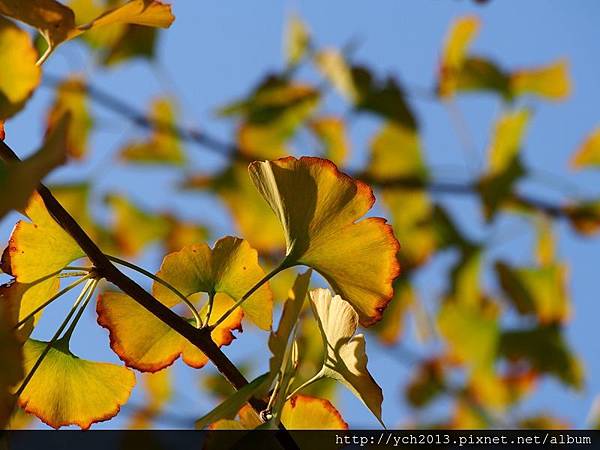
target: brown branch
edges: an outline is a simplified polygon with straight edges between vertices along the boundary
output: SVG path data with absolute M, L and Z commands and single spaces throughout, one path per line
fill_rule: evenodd
M 174 330 L 203 352 L 232 385 L 238 390 L 249 383 L 237 368 L 212 340 L 209 329 L 197 329 L 187 322 L 156 299 L 144 289 L 114 266 L 74 219 L 55 198 L 47 187 L 41 184 L 37 191 L 43 200 L 46 207 L 56 221 L 79 245 L 101 275 L 131 297 L 147 310 Z M 6 161 L 19 161 L 18 157 L 7 144 L 0 140 L 0 158 Z M 259 413 L 266 408 L 266 403 L 259 399 L 251 399 L 250 404 Z

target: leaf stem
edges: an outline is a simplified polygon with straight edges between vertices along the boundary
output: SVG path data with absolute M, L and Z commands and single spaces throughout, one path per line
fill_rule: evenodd
M 298 393 L 298 392 L 324 377 L 322 371 L 320 371 L 312 377 L 297 387 L 286 397 L 286 401 L 288 400 Z
M 66 332 L 64 334 L 59 340 L 67 344 L 70 342 L 73 333 L 83 313 L 90 301 L 93 296 L 94 292 L 100 281 L 99 279 L 94 279 L 86 287 L 88 290 L 86 294 L 84 299 L 82 300 L 82 304 L 77 313 Z
M 212 325 L 209 327 L 211 330 L 217 327 L 232 313 L 239 307 L 255 292 L 267 282 L 276 275 L 283 270 L 288 267 L 282 263 L 266 275 L 251 288 L 228 310 Z
M 94 280 L 88 280 L 84 288 L 78 296 L 73 305 L 73 306 L 51 339 L 48 343 L 40 356 L 21 384 L 19 388 L 15 393 L 15 398 L 18 398 L 22 393 L 49 352 L 52 347 L 69 323 L 71 319 L 77 310 L 78 307 L 84 299 L 88 292 L 90 285 L 96 281 Z
M 162 285 L 173 292 L 176 295 L 187 305 L 193 315 L 198 329 L 202 327 L 202 321 L 198 311 L 186 296 L 168 282 L 152 273 L 134 264 L 116 257 L 108 255 L 105 255 L 109 260 L 118 264 L 122 265 L 140 273 Z
M 57 293 L 48 300 L 39 306 L 30 313 L 24 318 L 17 323 L 14 327 L 14 329 L 18 329 L 27 322 L 30 318 L 34 316 L 53 302 L 76 287 L 83 282 L 91 278 L 91 274 L 89 272 L 88 274 L 77 280 Z

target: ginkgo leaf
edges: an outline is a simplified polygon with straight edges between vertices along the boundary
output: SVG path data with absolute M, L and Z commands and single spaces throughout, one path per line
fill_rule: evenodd
M 294 14 L 289 19 L 287 24 L 285 40 L 285 51 L 287 63 L 289 65 L 295 65 L 302 60 L 310 45 L 310 34 L 306 24 L 302 21 L 298 15 Z
M 320 71 L 341 94 L 353 103 L 357 101 L 359 95 L 354 84 L 351 70 L 345 60 L 343 55 L 338 51 L 334 49 L 326 49 L 318 52 L 315 56 L 315 63 Z
M 326 158 L 339 165 L 344 163 L 348 157 L 350 152 L 350 143 L 344 121 L 340 118 L 335 116 L 323 116 L 309 121 L 309 126 L 323 145 L 323 151 Z
M 282 411 L 281 421 L 287 429 L 294 430 L 313 430 L 318 429 L 322 430 L 329 429 L 348 429 L 348 425 L 344 420 L 339 412 L 328 400 L 324 399 L 300 395 L 296 395 L 286 402 Z
M 121 406 L 126 403 L 135 384 L 135 377 L 132 371 L 124 367 L 106 363 L 94 362 L 81 359 L 74 355 L 67 349 L 56 343 L 49 351 L 19 398 L 18 403 L 26 412 L 36 415 L 40 420 L 54 428 L 70 425 L 76 425 L 86 430 L 94 423 L 111 419 L 119 412 Z M 25 372 L 30 371 L 47 346 L 46 342 L 28 340 L 23 347 Z
M 569 77 L 568 63 L 564 59 L 546 66 L 519 70 L 512 73 L 510 77 L 511 91 L 512 95 L 517 96 L 529 94 L 545 98 L 551 100 L 562 100 L 570 95 L 571 87 L 571 83 Z
M 251 163 L 249 169 L 251 178 L 282 224 L 286 238 L 286 257 L 282 266 L 305 265 L 313 268 L 326 278 L 333 288 L 356 308 L 363 325 L 367 326 L 380 320 L 383 311 L 393 295 L 392 282 L 398 275 L 400 270 L 396 255 L 399 247 L 390 226 L 382 218 L 368 218 L 357 222 L 373 205 L 374 197 L 371 189 L 365 184 L 339 172 L 333 163 L 323 159 L 304 157 L 300 159 L 290 157 L 273 161 Z
M 48 113 L 47 122 L 48 129 L 51 130 L 56 126 L 58 121 L 65 113 L 69 112 L 71 116 L 71 120 L 69 124 L 66 143 L 69 155 L 76 158 L 81 158 L 87 151 L 88 137 L 93 125 L 93 122 L 88 108 L 84 80 L 78 77 L 74 77 L 66 80 L 57 87 L 54 102 Z
M 169 224 L 169 230 L 164 242 L 167 253 L 171 253 L 179 250 L 186 246 L 196 243 L 206 241 L 210 235 L 210 231 L 203 225 L 195 223 L 178 220 L 172 217 L 167 217 Z
M 371 411 L 383 425 L 381 414 L 381 405 L 383 401 L 383 393 L 367 369 L 367 359 L 365 338 L 361 334 L 355 335 L 358 324 L 358 315 L 352 306 L 338 295 L 333 297 L 328 289 L 315 289 L 310 292 L 311 305 L 319 325 L 325 348 L 323 366 L 321 370 L 321 375 L 335 379 L 347 386 Z
M 54 296 L 59 291 L 60 281 L 57 277 L 51 277 L 34 283 L 21 283 L 14 281 L 8 283 L 0 286 L 0 302 L 6 302 L 17 307 L 18 314 L 16 319 L 20 321 L 27 317 L 39 307 Z M 35 317 L 36 321 L 42 313 L 38 313 Z
M 441 96 L 444 97 L 451 96 L 455 91 L 457 87 L 457 80 L 467 56 L 468 50 L 479 29 L 480 23 L 479 19 L 473 16 L 465 16 L 455 20 L 445 39 L 445 44 L 440 63 L 438 88 Z
M 245 240 L 233 237 L 226 237 L 217 241 L 213 249 L 205 244 L 197 244 L 188 246 L 179 251 L 166 256 L 157 275 L 172 285 L 184 295 L 188 296 L 199 292 L 212 293 L 216 292 L 226 294 L 237 302 L 266 275 L 258 263 L 258 254 Z M 262 329 L 269 330 L 272 322 L 272 295 L 268 283 L 265 283 L 252 294 L 241 306 L 245 316 Z M 153 287 L 154 295 L 170 306 L 179 302 L 179 298 L 172 292 L 159 283 L 155 283 Z
M 120 155 L 125 161 L 138 163 L 151 164 L 167 164 L 180 165 L 185 162 L 185 153 L 179 138 L 176 134 L 173 129 L 176 119 L 176 112 L 174 106 L 170 100 L 166 98 L 159 98 L 152 103 L 150 117 L 151 122 L 153 126 L 151 135 L 147 141 L 134 141 L 129 143 L 121 150 Z
M 106 199 L 107 203 L 111 206 L 114 212 L 114 219 L 112 229 L 115 241 L 119 248 L 121 253 L 125 255 L 132 256 L 139 254 L 145 247 L 151 243 L 163 240 L 168 235 L 170 226 L 168 219 L 162 215 L 156 214 L 148 213 L 140 209 L 125 198 L 117 195 L 109 195 Z
M 535 371 L 529 370 L 519 370 L 511 373 L 509 368 L 508 374 L 497 374 L 493 372 L 477 372 L 469 381 L 469 389 L 481 402 L 496 410 L 501 411 L 521 400 L 534 389 L 538 376 Z
M 168 325 L 158 319 L 125 293 L 107 292 L 100 296 L 97 305 L 98 323 L 109 330 L 111 347 L 119 357 L 127 366 L 143 372 L 157 372 L 170 365 L 181 356 L 184 362 L 193 368 L 202 368 L 208 361 L 207 356 Z M 211 332 L 212 339 L 219 346 L 230 344 L 234 340 L 233 330 L 241 330 L 242 311 L 238 308 Z M 231 298 L 224 294 L 216 294 L 210 324 L 214 323 L 218 318 L 234 304 Z M 174 306 L 170 299 L 166 301 L 155 293 L 156 297 L 168 306 Z M 206 316 L 208 305 L 201 311 L 201 316 Z
M 102 59 L 102 63 L 108 66 L 112 66 L 129 60 L 135 58 L 144 58 L 150 60 L 155 56 L 158 33 L 156 29 L 140 25 L 131 24 L 126 26 L 119 38 L 103 53 Z
M 521 314 L 534 314 L 542 324 L 555 323 L 564 323 L 569 319 L 571 307 L 567 291 L 567 267 L 561 264 L 549 264 L 539 267 L 511 267 L 505 263 L 500 262 L 495 265 L 502 288 Z
M 531 113 L 527 110 L 518 110 L 504 115 L 495 123 L 493 135 L 488 151 L 489 159 L 487 172 L 479 183 L 479 189 L 481 193 L 487 218 L 491 218 L 512 190 L 513 186 L 526 172 L 521 163 L 519 155 Z
M 416 293 L 407 279 L 403 278 L 398 278 L 394 284 L 394 297 L 381 321 L 376 324 L 373 330 L 384 345 L 392 345 L 398 342 L 404 330 L 405 317 L 410 309 L 415 303 L 419 301 Z
M 579 169 L 600 166 L 600 127 L 599 127 L 589 134 L 581 144 L 572 158 L 571 163 L 572 167 Z
M 41 69 L 36 65 L 37 53 L 29 35 L 10 21 L 0 16 L 0 65 L 1 69 L 0 74 L 0 121 L 7 119 L 20 110 L 41 81 Z M 3 1 L 0 1 L 0 14 L 2 13 Z M 17 4 L 20 0 L 12 0 Z
M 209 178 L 205 176 L 198 176 L 188 179 L 184 185 L 185 189 L 209 189 L 215 192 L 225 205 L 235 221 L 240 233 L 247 239 L 251 246 L 259 251 L 274 254 L 281 252 L 285 249 L 285 241 L 279 222 L 268 205 L 257 191 L 252 181 L 248 176 L 247 165 L 234 162 L 229 168 L 214 178 Z
M 299 317 L 309 286 L 312 273 L 310 269 L 303 274 L 298 275 L 289 293 L 288 298 L 284 304 L 283 309 L 277 331 L 271 332 L 268 343 L 269 348 L 273 356 L 270 359 L 269 365 L 270 369 L 270 376 L 273 380 L 277 374 L 285 370 L 283 366 L 284 356 L 289 344 L 290 337 Z
M 2 270 L 14 276 L 19 283 L 29 283 L 34 282 L 61 270 L 73 261 L 84 256 L 84 253 L 71 236 L 55 221 L 46 208 L 42 199 L 38 194 L 33 194 L 24 212 L 31 222 L 20 221 L 16 224 L 2 258 Z
M 4 216 L 7 212 L 13 209 L 20 210 L 24 208 L 28 200 L 41 181 L 51 170 L 65 162 L 66 158 L 66 138 L 71 116 L 67 114 L 62 117 L 54 130 L 47 136 L 43 145 L 35 154 L 23 161 L 6 163 L 0 162 L 0 189 L 4 192 L 8 192 L 12 194 L 0 196 L 0 217 Z

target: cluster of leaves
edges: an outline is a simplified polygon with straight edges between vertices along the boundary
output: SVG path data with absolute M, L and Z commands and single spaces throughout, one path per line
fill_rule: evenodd
M 246 97 L 220 108 L 217 114 L 234 122 L 234 142 L 227 145 L 178 128 L 177 109 L 172 98 L 156 98 L 146 116 L 112 106 L 149 132 L 145 139 L 127 142 L 117 153 L 123 163 L 180 170 L 182 190 L 210 192 L 228 208 L 242 237 L 225 236 L 208 246 L 215 231 L 166 212 L 147 211 L 120 194 L 105 197 L 114 217 L 109 225 L 96 222 L 91 211 L 93 184 L 59 185 L 50 190 L 110 259 L 153 278 L 152 296 L 210 337 L 218 347 L 231 344 L 246 323 L 268 332 L 269 371 L 235 393 L 208 375 L 204 383 L 223 403 L 195 423 L 198 428 L 239 429 L 285 426 L 289 428 L 344 428 L 348 426 L 334 405 L 336 382 L 345 386 L 382 422 L 383 393 L 367 369 L 366 337 L 356 332 L 360 324 L 393 353 L 404 334 L 405 316 L 413 316 L 427 344 L 436 340 L 435 353 L 416 361 L 412 381 L 405 387 L 406 401 L 419 411 L 450 396 L 453 406 L 447 418 L 418 425 L 469 428 L 497 426 L 512 416 L 511 426 L 542 427 L 559 424 L 554 417 L 509 415 L 544 377 L 553 377 L 568 387 L 579 389 L 585 380 L 582 366 L 562 335 L 572 309 L 567 286 L 567 265 L 556 256 L 552 231 L 556 219 L 565 218 L 582 236 L 600 232 L 600 199 L 550 206 L 523 195 L 518 185 L 532 173 L 520 154 L 533 113 L 522 101 L 560 101 L 570 94 L 568 66 L 563 60 L 542 67 L 509 70 L 484 57 L 469 54 L 469 47 L 479 28 L 479 20 L 468 16 L 453 23 L 441 53 L 436 84 L 428 96 L 452 106 L 455 98 L 473 91 L 498 96 L 504 104 L 487 147 L 487 166 L 476 178 L 461 186 L 479 202 L 487 227 L 504 215 L 526 216 L 539 237 L 531 264 L 523 267 L 487 258 L 487 245 L 464 233 L 432 192 L 444 188 L 426 162 L 419 121 L 401 83 L 393 77 L 383 79 L 336 49 L 317 47 L 306 25 L 293 16 L 286 35 L 286 65 L 280 73 L 267 75 Z M 17 222 L 2 258 L 1 270 L 14 279 L 0 289 L 0 357 L 12 369 L 0 374 L 0 425 L 18 423 L 18 417 L 10 418 L 14 403 L 55 428 L 74 424 L 84 428 L 113 417 L 126 402 L 135 383 L 134 370 L 142 375 L 150 401 L 133 415 L 131 427 L 149 427 L 173 396 L 171 365 L 178 359 L 196 370 L 208 364 L 208 356 L 125 293 L 103 289 L 95 302 L 99 325 L 109 330 L 110 346 L 126 366 L 79 359 L 68 346 L 83 311 L 92 300 L 103 275 L 85 263 L 85 252 L 57 222 L 35 190 L 41 178 L 67 158 L 86 159 L 94 123 L 89 102 L 98 100 L 84 78 L 74 74 L 57 83 L 55 97 L 47 112 L 47 136 L 39 151 L 23 162 L 11 161 L 0 168 L 0 204 L 0 218 L 14 208 L 30 219 Z M 153 57 L 157 27 L 168 27 L 174 19 L 167 4 L 151 0 L 134 0 L 118 5 L 109 0 L 102 8 L 91 0 L 74 0 L 68 7 L 54 0 L 0 1 L 0 64 L 11 70 L 0 74 L 0 124 L 21 110 L 41 81 L 43 61 L 63 42 L 81 36 L 103 64 L 111 66 L 134 57 Z M 416 277 L 443 251 L 458 256 L 431 318 L 414 286 Z M 350 144 L 348 114 L 376 117 L 379 126 L 369 145 L 366 167 L 349 175 L 339 171 L 355 156 Z M 30 337 L 45 307 L 83 283 L 83 290 L 53 337 L 44 342 Z M 220 172 L 191 174 L 185 169 L 190 158 L 185 140 L 221 150 L 227 163 Z M 600 132 L 594 131 L 572 158 L 574 168 L 600 166 Z M 166 255 L 156 275 L 119 258 L 136 258 L 150 245 L 159 245 Z M 307 133 L 319 147 L 318 157 L 289 157 L 300 133 Z M 327 111 L 327 95 L 340 95 L 350 111 L 333 114 Z M 372 185 L 392 221 L 367 216 L 375 201 Z M 31 25 L 47 43 L 43 51 L 12 19 Z M 300 80 L 301 69 L 313 69 L 319 82 Z M 261 415 L 247 403 L 255 397 L 268 405 Z M 482 282 L 486 271 L 494 274 L 497 291 Z M 313 270 L 326 281 L 330 289 L 322 289 Z M 281 306 L 280 321 L 273 327 L 273 313 Z M 310 268 L 298 275 L 297 266 Z M 66 277 L 77 278 L 63 287 Z

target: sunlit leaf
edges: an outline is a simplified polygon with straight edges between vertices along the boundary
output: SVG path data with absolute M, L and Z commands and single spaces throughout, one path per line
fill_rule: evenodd
M 114 212 L 114 219 L 112 229 L 117 244 L 122 254 L 130 256 L 134 256 L 138 254 L 148 245 L 166 238 L 169 231 L 169 222 L 167 218 L 159 214 L 154 214 L 143 211 L 123 197 L 115 195 L 111 195 L 107 197 L 107 202 L 112 208 Z
M 529 110 L 517 110 L 517 111 L 505 114 L 495 124 L 493 136 L 488 149 L 489 160 L 487 172 L 479 184 L 479 189 L 481 193 L 487 218 L 493 217 L 497 209 L 511 192 L 514 185 L 526 172 L 520 161 L 519 155 L 530 116 Z
M 348 429 L 348 425 L 344 420 L 339 412 L 328 400 L 301 395 L 296 395 L 289 400 L 284 406 L 281 419 L 285 427 L 290 430 L 333 429 Z
M 25 211 L 31 222 L 19 221 L 13 230 L 7 247 L 2 257 L 2 270 L 13 275 L 19 283 L 29 283 L 34 282 L 60 270 L 73 261 L 82 257 L 84 253 L 70 235 L 57 224 L 46 208 L 42 199 L 38 194 L 33 194 Z
M 294 14 L 289 19 L 287 25 L 285 39 L 285 52 L 288 65 L 295 65 L 299 63 L 305 55 L 310 45 L 310 33 L 305 23 L 300 18 L 298 15 Z
M 23 161 L 6 163 L 0 161 L 0 191 L 10 193 L 10 195 L 1 195 L 0 200 L 0 218 L 13 209 L 22 210 L 30 197 L 41 181 L 51 170 L 65 162 L 66 158 L 66 138 L 71 116 L 65 115 L 60 120 L 55 129 L 47 136 L 43 145 L 35 154 Z
M 286 256 L 283 266 L 306 265 L 315 269 L 324 276 L 335 290 L 356 308 L 363 325 L 370 325 L 381 319 L 382 312 L 393 295 L 392 283 L 399 273 L 399 266 L 396 256 L 399 246 L 389 225 L 382 218 L 369 218 L 358 221 L 367 213 L 374 203 L 374 197 L 370 188 L 365 184 L 339 172 L 331 162 L 322 159 L 305 157 L 297 159 L 291 157 L 273 161 L 251 163 L 249 168 L 251 177 L 257 188 L 274 211 L 283 227 L 286 238 Z
M 322 144 L 325 157 L 331 160 L 336 164 L 344 164 L 350 153 L 350 143 L 346 129 L 345 124 L 341 118 L 334 116 L 322 116 L 309 122 L 309 127 L 315 134 Z
M 572 167 L 579 169 L 600 166 L 600 126 L 593 131 L 593 132 L 588 135 L 578 148 L 571 161 Z
M 452 95 L 456 89 L 457 79 L 462 69 L 469 48 L 479 29 L 480 23 L 476 17 L 472 16 L 465 16 L 455 20 L 445 39 L 445 44 L 441 58 L 439 72 L 439 88 L 440 95 L 444 97 Z
M 546 66 L 519 70 L 512 73 L 510 79 L 511 91 L 514 96 L 527 95 L 534 95 L 551 100 L 562 100 L 569 96 L 571 91 L 571 85 L 568 68 L 568 64 L 566 60 L 561 60 Z
M 30 37 L 26 32 L 20 29 L 10 21 L 0 16 L 0 65 L 1 69 L 0 74 L 0 121 L 10 117 L 20 110 L 39 84 L 41 79 L 41 69 L 36 66 L 37 54 Z M 5 6 L 4 1 L 0 1 L 0 14 Z M 18 4 L 20 0 L 12 0 L 11 3 Z
M 244 404 L 257 392 L 263 387 L 268 378 L 268 374 L 264 374 L 237 391 L 209 413 L 196 421 L 195 425 L 197 429 L 203 429 L 216 422 L 223 419 L 233 419 Z
M 335 49 L 326 49 L 318 52 L 315 56 L 315 63 L 321 72 L 338 91 L 349 101 L 353 103 L 357 101 L 359 94 L 354 84 L 353 78 L 351 70 L 344 57 L 340 52 Z
M 382 424 L 381 405 L 383 401 L 382 391 L 367 369 L 367 359 L 365 337 L 361 334 L 355 335 L 358 324 L 358 315 L 351 305 L 338 295 L 333 297 L 328 289 L 315 289 L 310 292 L 311 305 L 319 323 L 325 349 L 324 361 L 321 375 L 335 379 L 347 386 L 371 411 Z
M 125 362 L 127 366 L 143 372 L 157 372 L 170 365 L 181 356 L 184 362 L 193 368 L 202 368 L 208 361 L 206 355 L 173 329 L 149 312 L 130 297 L 122 293 L 106 292 L 100 296 L 97 306 L 98 318 L 98 323 L 109 330 L 112 350 Z M 229 345 L 234 339 L 233 330 L 241 330 L 242 311 L 238 309 L 221 324 L 212 331 L 211 337 L 218 346 Z M 226 294 L 216 294 L 214 301 L 213 312 L 211 316 L 211 324 L 233 305 L 233 301 Z M 172 307 L 171 300 L 165 301 L 158 295 L 158 299 Z M 206 316 L 207 306 L 201 311 L 202 317 Z
M 548 325 L 535 328 L 506 331 L 502 333 L 500 340 L 500 354 L 510 361 L 526 363 L 535 371 L 555 376 L 564 383 L 575 388 L 582 388 L 584 374 L 582 366 L 565 342 L 559 327 L 555 325 Z
M 177 117 L 174 105 L 168 98 L 159 98 L 154 101 L 151 106 L 150 119 L 153 126 L 152 133 L 146 141 L 134 141 L 129 143 L 121 150 L 120 155 L 125 161 L 146 164 L 167 164 L 180 165 L 185 162 L 185 153 L 180 140 L 173 128 L 176 124 Z
M 398 342 L 404 330 L 405 317 L 410 308 L 417 302 L 416 293 L 407 279 L 399 278 L 394 284 L 394 296 L 382 320 L 375 325 L 373 330 L 384 345 L 392 345 Z
M 569 319 L 571 307 L 567 291 L 567 267 L 561 264 L 554 263 L 539 267 L 511 267 L 505 263 L 500 262 L 496 264 L 496 269 L 502 288 L 517 309 L 521 314 L 534 314 L 542 324 L 555 323 L 563 323 Z
M 504 411 L 508 407 L 513 405 L 520 401 L 536 387 L 537 375 L 534 371 L 528 370 L 519 370 L 511 373 L 499 375 L 491 371 L 480 371 L 474 374 L 469 383 L 469 389 L 472 395 L 481 403 L 489 407 L 499 411 Z
M 78 77 L 74 77 L 64 81 L 57 87 L 54 102 L 49 111 L 47 119 L 47 125 L 50 131 L 55 127 L 60 119 L 65 113 L 69 112 L 71 116 L 71 120 L 69 124 L 66 143 L 69 155 L 76 158 L 82 158 L 87 151 L 88 143 L 88 137 L 93 125 L 87 102 L 84 83 L 82 79 Z
M 51 277 L 47 279 L 36 283 L 21 283 L 14 281 L 0 286 L 0 302 L 4 302 L 16 306 L 18 313 L 17 320 L 20 321 L 27 317 L 41 305 L 55 295 L 58 291 L 60 283 L 58 277 Z M 41 312 L 35 315 L 36 321 L 41 314 Z
M 84 429 L 88 428 L 94 423 L 110 419 L 118 413 L 120 408 L 128 399 L 135 382 L 135 376 L 129 369 L 111 364 L 89 361 L 81 359 L 59 344 L 54 344 L 19 398 L 19 405 L 27 411 L 54 428 L 70 425 L 76 425 Z M 47 343 L 29 339 L 24 346 L 24 359 L 25 371 L 29 372 L 44 350 Z
M 179 251 L 166 256 L 157 275 L 171 284 L 186 296 L 201 292 L 209 293 L 214 292 L 226 294 L 235 301 L 239 300 L 266 275 L 259 264 L 257 251 L 251 248 L 247 241 L 232 237 L 226 237 L 217 241 L 212 250 L 205 244 L 197 244 L 186 247 Z M 245 316 L 262 329 L 269 330 L 272 322 L 272 294 L 266 282 L 241 305 Z M 160 284 L 155 283 L 153 287 L 154 294 L 169 305 L 173 305 L 179 302 L 179 298 L 172 292 Z
M 186 246 L 196 243 L 206 241 L 209 236 L 209 231 L 205 226 L 195 223 L 182 221 L 169 217 L 169 230 L 165 240 L 165 247 L 168 254 L 179 250 Z

